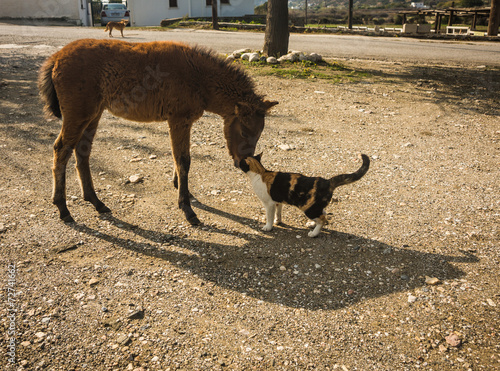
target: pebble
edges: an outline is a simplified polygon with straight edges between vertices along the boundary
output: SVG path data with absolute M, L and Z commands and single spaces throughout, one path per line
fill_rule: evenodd
M 157 155 L 151 155 L 150 154 L 149 159 L 157 159 Z
M 278 145 L 278 148 L 285 151 L 289 151 L 293 149 L 292 148 L 289 144 L 282 144 Z
M 35 333 L 35 336 L 40 339 L 44 338 L 46 335 L 46 333 L 42 332 L 39 332 Z
M 260 57 L 258 53 L 254 53 L 250 54 L 249 58 L 249 62 L 256 62 L 260 61 Z
M 124 346 L 130 343 L 130 337 L 129 339 L 128 335 L 120 335 L 116 340 L 117 343 Z
M 496 307 L 496 303 L 491 299 L 490 298 L 486 299 L 487 302 L 490 306 L 495 307 Z
M 408 297 L 408 303 L 414 303 L 417 299 L 418 298 L 413 295 L 409 294 Z
M 129 177 L 129 179 L 130 183 L 135 184 L 140 182 L 143 181 L 144 178 L 142 176 L 135 174 L 137 175 L 133 175 Z
M 48 324 L 49 323 L 51 318 L 49 317 L 46 317 L 42 318 L 41 322 L 44 324 Z
M 425 283 L 429 285 L 436 285 L 441 282 L 438 278 L 434 277 L 425 276 Z
M 153 362 L 158 362 L 159 361 L 159 357 L 158 356 L 154 356 L 151 360 Z
M 268 62 L 266 63 L 273 64 L 277 64 L 278 62 L 278 60 L 274 57 L 268 57 L 266 61 Z
M 457 347 L 461 344 L 461 340 L 458 335 L 457 335 L 453 333 L 445 337 L 446 343 L 453 347 Z
M 89 286 L 93 286 L 99 283 L 100 281 L 96 278 L 92 277 L 89 281 L 88 284 Z
M 284 266 L 280 266 L 279 270 L 280 269 L 282 271 L 286 271 L 286 267 Z

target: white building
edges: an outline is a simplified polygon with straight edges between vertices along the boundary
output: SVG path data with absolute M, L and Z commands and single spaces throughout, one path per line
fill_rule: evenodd
M 8 18 L 36 20 L 45 20 L 65 18 L 71 23 L 79 25 L 90 25 L 90 5 L 87 4 L 87 0 L 25 0 L 21 1 L 17 0 L 2 0 L 0 8 L 0 17 L 4 18 Z
M 134 26 L 159 26 L 162 19 L 189 17 L 211 17 L 212 13 L 212 9 L 211 0 L 128 0 L 127 4 L 131 12 L 131 24 Z M 254 2 L 246 0 L 217 0 L 218 17 L 237 17 L 250 14 L 254 14 Z
M 44 20 L 65 18 L 69 22 L 74 24 L 88 26 L 92 24 L 89 0 L 1 0 L 0 17 L 35 20 L 40 19 Z M 211 0 L 128 0 L 127 4 L 131 15 L 131 25 L 136 26 L 159 26 L 161 21 L 168 18 L 195 17 L 211 17 L 212 11 Z M 254 13 L 254 1 L 244 0 L 217 0 L 218 17 L 238 17 Z

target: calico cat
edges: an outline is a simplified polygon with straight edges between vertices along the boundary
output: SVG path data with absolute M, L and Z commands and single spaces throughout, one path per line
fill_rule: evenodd
M 355 173 L 338 175 L 328 180 L 320 177 L 309 177 L 295 173 L 274 172 L 266 170 L 260 162 L 262 153 L 258 155 L 241 160 L 239 166 L 249 177 L 255 192 L 265 206 L 267 224 L 262 228 L 265 232 L 272 230 L 274 216 L 274 223 L 279 224 L 281 220 L 282 204 L 284 203 L 298 207 L 305 215 L 316 223 L 314 229 L 308 233 L 308 237 L 315 237 L 319 235 L 321 229 L 327 222 L 324 210 L 331 200 L 333 191 L 339 186 L 351 183 L 358 180 L 365 175 L 369 168 L 370 161 L 367 155 L 361 154 L 363 164 Z

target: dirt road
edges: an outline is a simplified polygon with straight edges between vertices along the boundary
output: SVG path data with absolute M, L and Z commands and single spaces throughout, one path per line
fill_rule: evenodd
M 338 189 L 328 210 L 330 223 L 316 240 L 307 237 L 306 218 L 296 209 L 284 207 L 284 225 L 263 233 L 264 210 L 243 174 L 234 168 L 225 146 L 220 117 L 206 113 L 193 128 L 190 187 L 197 200 L 193 205 L 204 225 L 191 228 L 176 207 L 176 194 L 170 182 L 172 164 L 168 129 L 166 123 L 138 124 L 105 114 L 98 130 L 91 165 L 99 195 L 114 213 L 100 217 L 81 197 L 73 167 L 68 174 L 68 203 L 76 224 L 63 224 L 51 202 L 52 147 L 61 122 L 43 118 L 36 87 L 36 72 L 45 58 L 58 49 L 50 44 L 6 42 L 0 50 L 0 282 L 2 286 L 0 301 L 0 364 L 32 370 L 199 370 L 210 369 L 305 370 L 500 370 L 499 199 L 499 69 L 351 60 L 344 67 L 364 73 L 362 81 L 333 83 L 316 78 L 291 79 L 254 75 L 258 91 L 279 102 L 268 120 L 257 150 L 264 152 L 263 162 L 268 168 L 327 177 L 359 168 L 357 156 L 360 152 L 370 155 L 373 165 L 361 181 Z M 136 173 L 145 179 L 135 185 L 126 180 Z
M 370 59 L 386 61 L 397 61 L 417 63 L 452 64 L 471 66 L 500 66 L 500 42 L 469 41 L 459 40 L 440 40 L 418 39 L 407 37 L 372 37 L 353 35 L 296 34 L 292 33 L 290 37 L 289 48 L 310 53 L 315 52 L 329 58 L 356 59 Z M 168 40 L 204 45 L 226 54 L 242 48 L 250 48 L 256 50 L 261 50 L 264 42 L 264 34 L 255 32 L 239 32 L 184 29 L 178 29 L 166 31 L 149 31 L 126 28 L 125 33 L 127 41 L 138 42 Z M 108 34 L 103 32 L 103 28 L 65 27 L 11 25 L 0 22 L 0 43 L 17 43 L 22 45 L 26 42 L 59 46 L 64 45 L 73 40 L 86 37 L 95 38 L 106 38 Z

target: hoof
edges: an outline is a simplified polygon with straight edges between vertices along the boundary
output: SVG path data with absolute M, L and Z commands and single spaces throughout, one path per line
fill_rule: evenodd
M 191 225 L 196 226 L 201 224 L 201 223 L 197 216 L 195 215 L 194 215 L 187 219 L 187 220 Z
M 75 221 L 71 215 L 69 214 L 65 216 L 61 216 L 60 219 L 65 223 L 74 223 Z
M 108 208 L 108 207 L 103 204 L 100 208 L 97 209 L 98 213 L 102 214 L 103 213 L 110 213 L 111 211 L 112 210 Z

